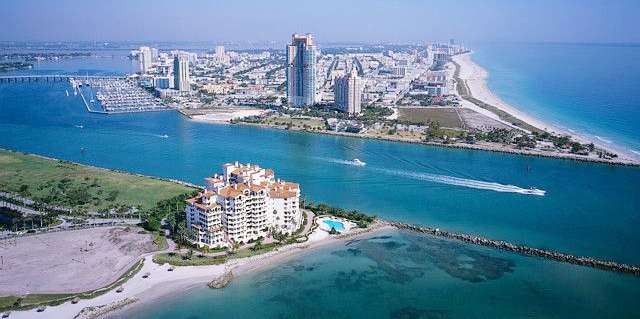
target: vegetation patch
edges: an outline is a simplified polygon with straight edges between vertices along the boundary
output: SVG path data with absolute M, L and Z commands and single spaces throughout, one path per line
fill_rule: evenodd
M 5 150 L 0 150 L 0 191 L 14 193 L 44 204 L 71 208 L 76 212 L 105 210 L 115 208 L 129 207 L 151 208 L 160 201 L 177 195 L 191 192 L 193 188 L 178 183 L 87 166 L 60 160 L 54 160 L 32 155 Z

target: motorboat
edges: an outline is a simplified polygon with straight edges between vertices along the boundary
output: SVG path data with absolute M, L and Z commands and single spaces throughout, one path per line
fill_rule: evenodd
M 366 163 L 356 158 L 352 160 L 353 165 L 360 166 L 365 166 L 366 164 Z

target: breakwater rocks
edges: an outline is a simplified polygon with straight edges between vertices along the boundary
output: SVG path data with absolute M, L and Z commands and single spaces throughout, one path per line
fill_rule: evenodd
M 578 256 L 543 249 L 535 248 L 514 244 L 499 240 L 495 240 L 482 237 L 445 231 L 435 228 L 392 221 L 387 221 L 388 224 L 399 229 L 407 230 L 427 234 L 452 240 L 456 240 L 472 244 L 490 247 L 525 255 L 545 258 L 567 263 L 610 271 L 635 275 L 640 277 L 640 267 L 609 261 L 602 260 L 590 257 Z
M 214 289 L 220 289 L 225 287 L 230 283 L 234 276 L 231 270 L 227 270 L 224 274 L 208 283 L 208 287 Z
M 127 298 L 105 305 L 94 307 L 86 307 L 81 310 L 73 319 L 95 319 L 105 315 L 109 313 L 123 308 L 129 305 L 138 301 L 138 298 Z

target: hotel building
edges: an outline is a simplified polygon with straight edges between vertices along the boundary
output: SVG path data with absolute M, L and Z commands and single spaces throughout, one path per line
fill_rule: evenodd
M 316 48 L 311 34 L 303 35 L 293 34 L 291 44 L 287 46 L 286 55 L 286 68 L 287 88 L 288 106 L 293 107 L 311 106 L 315 103 L 316 97 Z
M 174 83 L 175 89 L 182 92 L 186 92 L 190 91 L 189 68 L 189 56 L 180 53 L 175 55 L 173 65 L 174 79 Z
M 351 115 L 359 114 L 361 110 L 362 81 L 358 76 L 355 66 L 350 73 L 336 79 L 334 87 L 335 103 L 335 107 Z
M 303 224 L 302 211 L 299 206 L 300 189 L 298 184 L 284 181 L 275 178 L 273 170 L 263 168 L 254 164 L 240 164 L 236 162 L 223 164 L 223 175 L 216 174 L 205 179 L 207 184 L 206 189 L 195 197 L 187 200 L 186 213 L 187 226 L 194 231 L 193 242 L 199 246 L 220 247 L 231 247 L 236 243 L 244 244 L 249 241 L 267 237 L 272 232 L 291 234 Z

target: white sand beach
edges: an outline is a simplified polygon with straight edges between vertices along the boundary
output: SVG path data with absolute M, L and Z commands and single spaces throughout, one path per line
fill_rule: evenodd
M 285 246 L 271 252 L 260 255 L 239 259 L 232 260 L 222 265 L 174 267 L 174 271 L 169 271 L 169 264 L 159 265 L 152 261 L 153 254 L 144 255 L 144 264 L 141 270 L 132 278 L 122 285 L 123 291 L 118 293 L 115 289 L 93 299 L 81 300 L 76 304 L 69 302 L 56 306 L 50 306 L 40 313 L 35 309 L 23 311 L 13 311 L 9 318 L 25 319 L 30 318 L 56 319 L 69 318 L 99 318 L 114 311 L 122 311 L 132 304 L 153 301 L 178 291 L 183 291 L 196 286 L 204 286 L 212 280 L 221 276 L 228 270 L 232 271 L 235 277 L 248 272 L 273 266 L 298 255 L 311 252 L 315 249 L 341 243 L 348 239 L 364 237 L 374 233 L 394 229 L 389 224 L 376 222 L 366 229 L 354 229 L 346 234 L 335 236 L 311 236 L 309 241 L 302 243 Z M 98 310 L 83 316 L 76 317 L 82 310 L 89 307 L 102 308 L 102 312 Z M 148 278 L 143 278 L 143 274 L 149 274 Z M 316 228 L 315 232 L 325 232 Z
M 505 112 L 537 128 L 559 135 L 564 135 L 571 136 L 573 139 L 582 143 L 592 143 L 598 147 L 609 151 L 618 154 L 621 159 L 632 160 L 639 160 L 640 156 L 622 147 L 601 141 L 596 138 L 575 132 L 576 131 L 561 128 L 546 122 L 527 113 L 523 106 L 515 107 L 505 102 L 488 88 L 487 81 L 489 74 L 486 70 L 472 60 L 472 53 L 467 53 L 454 56 L 452 60 L 460 65 L 460 71 L 459 75 L 460 79 L 465 80 L 466 84 L 470 91 L 472 96 Z M 465 100 L 463 106 L 471 108 L 486 115 L 488 111 L 480 108 Z M 494 114 L 493 119 L 498 117 Z

